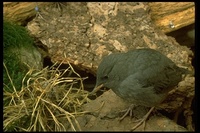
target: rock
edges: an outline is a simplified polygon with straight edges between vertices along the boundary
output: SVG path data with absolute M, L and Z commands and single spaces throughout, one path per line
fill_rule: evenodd
M 29 49 L 22 47 L 23 48 L 15 49 L 17 48 L 13 49 L 9 49 L 13 52 L 17 52 L 21 54 L 19 54 L 19 59 L 21 59 L 21 63 L 26 63 L 24 64 L 28 65 L 29 68 L 41 70 L 43 67 L 43 59 L 40 52 L 36 49 L 38 48 L 33 47 L 30 49 Z
M 96 69 L 102 57 L 113 52 L 122 52 L 141 47 L 148 47 L 156 49 L 166 55 L 179 65 L 183 64 L 188 66 L 186 67 L 191 67 L 191 59 L 189 56 L 193 54 L 185 47 L 180 47 L 178 43 L 172 38 L 167 36 L 155 27 L 155 26 L 151 21 L 150 15 L 148 13 L 148 6 L 144 3 L 74 3 L 67 3 L 67 5 L 63 7 L 62 13 L 58 10 L 47 7 L 45 10 L 41 10 L 41 14 L 43 18 L 39 16 L 29 23 L 27 27 L 29 29 L 33 36 L 37 37 L 48 49 L 53 62 L 65 60 L 64 62 L 70 61 L 73 64 L 77 64 L 80 68 L 87 69 L 92 73 L 96 74 Z
M 120 117 L 120 113 L 118 113 L 126 108 L 129 105 L 116 95 L 113 91 L 109 90 L 95 100 L 85 105 L 84 106 L 84 110 L 87 111 L 92 112 L 82 116 L 78 117 L 77 119 L 81 127 L 82 131 L 131 131 L 129 130 L 137 124 L 137 123 L 133 122 L 137 119 L 135 118 L 125 117 L 121 122 L 118 120 Z M 152 114 L 149 119 L 146 123 L 145 131 L 188 131 L 187 129 L 177 124 L 168 118 L 165 117 L 160 114 L 158 115 L 152 113 Z M 134 110 L 133 109 L 134 116 L 138 117 L 138 119 L 142 117 L 145 113 L 145 111 L 149 111 L 145 108 L 139 107 Z M 144 130 L 142 125 L 135 130 L 136 131 L 140 131 Z

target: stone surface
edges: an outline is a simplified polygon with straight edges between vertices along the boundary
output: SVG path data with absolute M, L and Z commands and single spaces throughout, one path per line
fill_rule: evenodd
M 72 63 L 78 65 L 84 69 L 88 69 L 91 73 L 96 73 L 96 69 L 102 57 L 113 52 L 122 52 L 141 47 L 147 47 L 156 49 L 166 55 L 179 65 L 183 64 L 190 68 L 190 58 L 191 52 L 185 47 L 180 47 L 174 39 L 165 35 L 154 26 L 148 13 L 148 6 L 144 3 L 68 3 L 63 8 L 61 13 L 59 9 L 47 7 L 43 10 L 41 10 L 41 17 L 39 16 L 29 23 L 27 27 L 29 29 L 33 36 L 37 37 L 48 49 L 53 62 L 58 61 L 68 60 Z

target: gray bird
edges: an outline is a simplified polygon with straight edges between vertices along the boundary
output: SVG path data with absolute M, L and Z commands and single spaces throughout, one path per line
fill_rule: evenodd
M 98 67 L 96 85 L 94 89 L 91 93 L 92 95 L 102 87 L 106 87 L 112 89 L 114 93 L 123 99 L 131 103 L 148 107 L 152 107 L 143 120 L 134 127 L 133 130 L 143 123 L 154 108 L 156 106 L 160 104 L 166 97 L 169 91 L 175 86 L 182 80 L 182 75 L 188 73 L 189 71 L 183 68 L 178 67 L 174 62 L 164 55 L 157 51 L 152 49 L 146 48 L 138 49 L 124 53 L 117 53 L 111 54 L 105 57 L 102 61 Z M 133 106 L 131 105 L 127 111 L 131 110 Z M 121 119 L 122 119 L 126 116 L 124 115 Z

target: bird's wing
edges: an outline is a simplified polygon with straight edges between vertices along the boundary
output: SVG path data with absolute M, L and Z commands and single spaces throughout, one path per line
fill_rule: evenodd
M 165 66 L 164 68 L 159 70 L 160 71 L 154 71 L 154 74 L 151 74 L 150 77 L 146 78 L 145 73 L 143 73 L 143 78 L 139 78 L 139 80 L 143 87 L 153 86 L 154 88 L 155 93 L 165 93 L 171 90 L 175 86 L 182 80 L 182 73 L 179 68 L 175 65 L 172 64 L 172 65 Z
M 137 104 L 147 106 L 154 106 L 160 103 L 164 99 L 166 94 L 162 93 L 157 94 L 154 90 L 154 86 L 142 86 L 144 85 L 140 83 L 142 82 L 137 78 L 139 73 L 135 73 L 135 74 L 128 76 L 125 80 L 120 83 L 119 87 L 115 90 L 112 91 L 116 91 L 115 93 L 124 99 L 125 99 L 130 102 L 135 102 Z

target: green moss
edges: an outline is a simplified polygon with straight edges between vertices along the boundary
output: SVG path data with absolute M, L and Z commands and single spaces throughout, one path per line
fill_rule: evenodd
M 28 47 L 32 46 L 33 42 L 33 38 L 30 37 L 27 31 L 24 27 L 14 24 L 10 22 L 4 21 L 3 24 L 3 48 L 6 49 L 12 47 L 18 47 L 16 48 L 24 47 Z
M 8 22 L 4 21 L 3 24 L 3 61 L 8 71 L 7 74 L 5 67 L 3 69 L 3 77 L 4 87 L 5 91 L 13 92 L 13 86 L 11 83 L 10 79 L 8 78 L 8 74 L 9 73 L 10 78 L 11 78 L 14 85 L 17 91 L 21 90 L 22 80 L 28 70 L 28 68 L 23 62 L 22 64 L 19 54 L 21 53 L 16 49 L 20 49 L 22 47 L 31 48 L 31 50 L 34 46 L 33 45 L 33 38 L 30 37 L 27 31 L 24 27 Z

